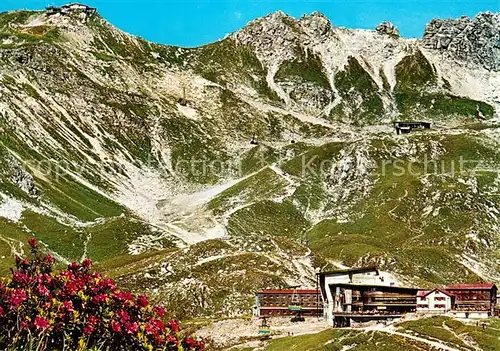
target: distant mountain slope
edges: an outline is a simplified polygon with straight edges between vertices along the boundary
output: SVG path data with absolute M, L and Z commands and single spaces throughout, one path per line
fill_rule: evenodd
M 315 284 L 314 270 L 377 263 L 396 274 L 402 282 L 429 286 L 454 281 L 499 280 L 499 130 L 500 78 L 498 49 L 499 15 L 486 13 L 471 19 L 430 22 L 423 39 L 402 39 L 388 23 L 373 31 L 338 28 L 318 12 L 297 20 L 280 12 L 258 19 L 219 42 L 190 50 L 151 43 L 116 29 L 96 13 L 79 9 L 62 14 L 43 11 L 19 11 L 0 14 L 0 257 L 0 270 L 7 271 L 11 255 L 24 249 L 20 243 L 33 234 L 62 263 L 89 256 L 124 285 L 149 292 L 156 299 L 170 304 L 174 313 L 225 315 L 248 313 L 252 304 L 252 294 L 262 287 Z M 399 119 L 432 121 L 434 130 L 396 136 L 389 123 Z M 430 170 L 425 160 L 445 166 Z

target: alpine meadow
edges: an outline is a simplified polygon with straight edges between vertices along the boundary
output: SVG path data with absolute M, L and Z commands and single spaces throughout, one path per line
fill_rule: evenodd
M 397 28 L 387 21 L 370 31 L 337 27 L 318 11 L 297 19 L 279 11 L 250 22 L 247 26 L 214 43 L 195 48 L 160 45 L 123 32 L 104 19 L 96 9 L 80 5 L 66 9 L 0 12 L 0 274 L 8 275 L 14 258 L 30 252 L 24 243 L 35 236 L 40 250 L 54 258 L 57 270 L 89 258 L 97 269 L 123 289 L 146 295 L 151 303 L 163 305 L 169 318 L 179 319 L 195 330 L 217 321 L 251 317 L 258 291 L 299 286 L 317 288 L 317 272 L 375 266 L 393 276 L 399 285 L 431 290 L 452 283 L 500 282 L 500 15 L 485 11 L 472 18 L 430 20 L 421 39 L 402 38 Z M 392 332 L 331 329 L 315 334 L 272 340 L 261 346 L 268 350 L 439 350 L 433 343 L 441 341 L 446 350 L 499 350 L 499 320 L 491 320 L 487 330 L 445 316 L 399 324 Z M 430 123 L 430 128 L 415 128 L 394 126 L 397 121 Z M 211 345 L 215 349 L 249 341 L 239 339 Z M 414 335 L 414 339 L 395 334 Z

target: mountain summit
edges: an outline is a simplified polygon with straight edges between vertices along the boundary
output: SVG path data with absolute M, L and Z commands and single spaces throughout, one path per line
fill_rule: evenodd
M 437 50 L 462 61 L 475 63 L 489 69 L 496 71 L 500 71 L 500 14 L 494 14 L 489 12 L 479 14 L 473 18 L 464 17 L 457 19 L 444 20 L 434 19 L 427 25 L 423 39 L 423 46 L 427 48 Z

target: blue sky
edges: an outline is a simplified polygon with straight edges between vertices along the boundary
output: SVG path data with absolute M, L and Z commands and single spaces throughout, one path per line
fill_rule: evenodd
M 383 20 L 389 20 L 398 26 L 403 36 L 410 37 L 421 37 L 426 24 L 434 17 L 444 18 L 457 17 L 464 15 L 472 16 L 482 11 L 500 12 L 500 0 L 426 0 L 422 1 L 410 0 L 324 0 L 317 1 L 283 0 L 278 1 L 266 0 L 141 0 L 84 0 L 86 4 L 97 7 L 102 16 L 121 29 L 125 31 L 159 43 L 191 47 L 210 43 L 222 38 L 227 34 L 239 29 L 252 20 L 279 9 L 295 17 L 318 10 L 330 18 L 334 25 L 356 28 L 372 29 Z M 41 9 L 48 5 L 60 5 L 70 1 L 50 0 L 0 0 L 0 11 L 26 8 L 31 9 Z

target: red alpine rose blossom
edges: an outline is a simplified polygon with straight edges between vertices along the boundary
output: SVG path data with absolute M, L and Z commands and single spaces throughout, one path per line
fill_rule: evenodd
M 23 285 L 29 283 L 30 279 L 28 275 L 22 272 L 17 271 L 19 272 L 13 272 L 13 282 Z
M 133 296 L 132 293 L 119 291 L 120 292 L 115 292 L 113 295 L 114 298 L 120 301 L 126 302 L 131 301 L 133 300 Z
M 39 284 L 37 287 L 37 293 L 38 291 L 39 295 L 44 296 L 49 296 L 50 293 L 48 289 L 44 286 Z
M 178 344 L 178 339 L 173 335 L 170 334 L 168 335 L 166 340 L 167 344 Z
M 155 313 L 160 317 L 164 317 L 165 315 L 165 310 L 163 306 L 155 306 L 154 309 Z
M 43 273 L 45 274 L 40 274 L 37 278 L 37 282 L 40 284 L 48 285 L 49 284 L 52 282 L 52 279 L 49 274 Z
M 130 323 L 132 322 L 125 322 L 124 325 L 125 332 L 128 334 L 134 334 L 137 332 L 138 328 L 138 324 L 136 322 Z
M 112 321 L 111 323 L 111 327 L 113 332 L 118 333 L 121 331 L 121 327 L 120 323 L 116 321 Z
M 82 263 L 82 266 L 88 268 L 92 266 L 93 262 L 89 259 L 85 259 Z
M 123 322 L 121 323 L 126 322 L 130 320 L 130 317 L 127 311 L 122 310 L 118 310 L 116 314 L 119 320 L 120 320 Z
M 91 298 L 91 302 L 97 305 L 102 304 L 100 303 L 105 303 L 108 298 L 106 294 L 101 294 L 94 296 Z
M 77 287 L 74 281 L 68 281 L 63 287 L 60 292 L 62 296 L 71 296 L 75 295 L 77 291 Z
M 31 238 L 28 240 L 28 244 L 33 248 L 37 248 L 38 247 L 38 243 L 36 239 L 35 238 Z
M 168 323 L 168 327 L 175 333 L 179 331 L 179 325 L 177 321 L 173 320 Z
M 112 279 L 107 278 L 99 282 L 98 285 L 99 289 L 104 290 L 108 289 L 111 290 L 115 289 L 116 288 L 115 284 Z
M 29 257 L 16 256 L 16 267 L 12 272 L 12 278 L 0 282 L 0 350 L 9 349 L 23 349 L 27 344 L 41 345 L 40 350 L 60 349 L 63 344 L 69 349 L 78 349 L 83 341 L 87 349 L 131 349 L 145 350 L 156 349 L 167 350 L 202 351 L 205 343 L 195 338 L 180 337 L 181 329 L 176 321 L 169 321 L 167 327 L 162 319 L 166 314 L 162 305 L 149 308 L 150 304 L 145 295 L 136 296 L 130 292 L 118 290 L 113 279 L 104 278 L 97 272 L 91 272 L 92 261 L 88 260 L 81 263 L 72 263 L 64 270 L 53 273 L 54 260 L 51 255 L 43 256 L 36 240 L 31 240 Z
M 45 318 L 41 317 L 35 317 L 33 325 L 38 329 L 44 330 L 47 329 L 48 325 L 48 321 Z
M 48 264 L 52 264 L 55 263 L 55 259 L 49 254 L 45 257 L 44 261 Z
M 74 310 L 73 308 L 73 304 L 72 301 L 63 301 L 63 308 L 68 312 L 70 312 Z
M 87 335 L 87 336 L 92 334 L 95 330 L 97 326 L 100 322 L 100 320 L 98 317 L 91 315 L 88 318 L 88 320 L 86 325 L 84 328 L 84 334 Z
M 100 319 L 97 317 L 92 315 L 88 317 L 88 323 L 91 325 L 95 326 L 100 323 Z
M 122 292 L 123 299 L 126 301 L 133 301 L 134 298 L 131 292 Z
M 149 305 L 149 301 L 147 299 L 144 295 L 141 295 L 137 298 L 136 303 L 139 307 L 147 307 Z
M 160 331 L 164 329 L 165 327 L 164 323 L 156 319 L 153 319 L 147 324 L 145 329 L 147 334 L 152 335 L 158 335 Z
M 191 349 L 194 349 L 195 345 L 195 342 L 193 338 L 189 337 L 187 339 L 186 337 L 184 344 L 185 342 L 185 345 Z
M 9 306 L 13 309 L 17 308 L 17 307 L 27 299 L 27 295 L 25 291 L 22 289 L 14 289 L 11 293 L 11 294 L 8 300 Z
M 89 336 L 95 331 L 95 330 L 94 326 L 88 324 L 84 327 L 83 331 L 84 335 Z

